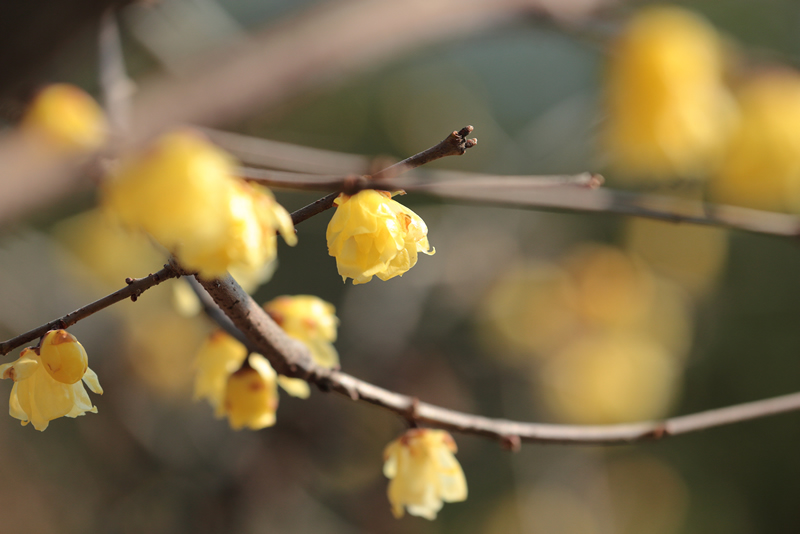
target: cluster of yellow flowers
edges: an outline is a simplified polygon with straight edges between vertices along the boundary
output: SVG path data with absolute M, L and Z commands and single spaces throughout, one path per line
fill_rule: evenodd
M 541 263 L 517 266 L 509 271 L 489 292 L 485 307 L 489 340 L 495 350 L 497 340 L 506 349 L 501 354 L 518 356 L 512 363 L 532 367 L 533 377 L 539 384 L 536 391 L 557 416 L 570 422 L 598 424 L 647 419 L 664 415 L 675 396 L 682 363 L 690 342 L 691 332 L 687 306 L 682 293 L 675 284 L 656 275 L 640 260 L 612 246 L 587 245 L 576 250 L 558 265 Z
M 688 178 L 709 182 L 708 194 L 714 201 L 767 210 L 800 212 L 800 74 L 791 70 L 758 72 L 753 76 L 730 76 L 726 69 L 733 63 L 724 41 L 710 25 L 697 15 L 676 6 L 655 6 L 640 10 L 630 21 L 613 47 L 606 78 L 606 107 L 608 115 L 603 143 L 618 178 L 633 180 Z M 741 78 L 745 79 L 732 87 L 726 81 Z
M 278 401 L 278 384 L 291 395 L 306 399 L 310 394 L 309 386 L 305 380 L 278 376 L 265 358 L 257 354 L 248 355 L 246 347 L 224 332 L 218 330 L 208 338 L 196 359 L 195 399 L 206 398 L 213 408 L 217 417 L 227 416 L 232 428 L 239 429 L 246 427 L 254 430 L 274 425 Z M 304 343 L 309 349 L 315 362 L 324 367 L 333 368 L 338 366 L 338 355 L 332 344 L 336 337 L 337 321 L 334 306 L 316 297 L 307 295 L 283 296 L 264 304 L 265 309 L 273 316 L 288 335 Z
M 404 507 L 410 514 L 431 520 L 435 519 L 444 502 L 459 502 L 467 499 L 467 485 L 463 470 L 453 454 L 458 450 L 450 434 L 443 430 L 421 429 L 410 429 L 402 436 L 388 445 L 384 452 L 384 475 L 391 480 L 388 489 L 388 496 L 394 516 L 398 519 L 404 515 Z
M 145 264 L 158 263 L 160 255 L 145 238 L 134 241 L 120 232 L 117 224 L 143 232 L 185 266 L 205 277 L 219 276 L 230 270 L 261 281 L 276 257 L 277 232 L 292 246 L 297 241 L 290 215 L 275 201 L 270 191 L 235 178 L 235 161 L 195 131 L 168 132 L 144 151 L 125 157 L 103 185 L 103 211 L 88 212 L 61 228 L 74 250 L 113 283 L 130 265 L 126 257 Z M 424 220 L 383 191 L 366 190 L 353 195 L 339 195 L 327 232 L 327 246 L 344 281 L 351 277 L 354 284 L 364 284 L 376 276 L 385 281 L 403 274 L 416 264 L 419 252 L 432 255 Z M 277 375 L 265 357 L 251 353 L 228 333 L 213 332 L 197 355 L 194 398 L 208 400 L 218 417 L 226 416 L 232 429 L 259 429 L 274 425 L 279 400 L 277 385 L 296 397 L 307 398 L 311 393 L 306 381 Z M 43 431 L 54 418 L 96 412 L 80 380 L 96 393 L 103 394 L 96 375 L 89 367 L 86 352 L 72 335 L 63 330 L 49 331 L 37 347 L 27 347 L 16 361 L 0 366 L 2 377 L 14 380 L 10 401 L 10 415 Z M 391 480 L 388 494 L 396 517 L 404 511 L 433 520 L 444 502 L 465 500 L 467 491 L 463 472 L 455 458 L 456 446 L 451 436 L 440 430 L 413 429 L 386 447 L 384 472 Z M 34 144 L 54 154 L 86 154 L 101 147 L 106 138 L 106 123 L 101 109 L 86 93 L 64 83 L 42 90 L 22 122 L 21 131 Z M 316 363 L 327 368 L 339 368 L 339 357 L 334 345 L 338 321 L 333 306 L 312 295 L 280 296 L 263 306 L 285 333 L 306 345 Z M 108 250 L 126 251 L 109 258 Z
M 23 426 L 31 422 L 36 430 L 43 431 L 47 428 L 51 420 L 65 416 L 73 418 L 89 412 L 97 413 L 97 408 L 93 406 L 81 382 L 85 382 L 91 391 L 98 394 L 103 393 L 96 374 L 88 367 L 88 358 L 85 350 L 75 337 L 64 330 L 51 330 L 44 335 L 39 347 L 29 347 L 24 349 L 17 360 L 0 366 L 0 374 L 3 379 L 12 379 L 14 383 L 9 400 L 10 416 L 20 420 Z

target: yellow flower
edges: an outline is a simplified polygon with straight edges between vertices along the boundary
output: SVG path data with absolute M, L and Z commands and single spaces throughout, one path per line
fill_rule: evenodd
M 199 400 L 205 398 L 214 409 L 216 417 L 223 417 L 226 412 L 225 403 L 227 386 L 231 375 L 241 368 L 247 358 L 248 352 L 245 346 L 222 330 L 218 330 L 208 337 L 198 353 L 195 365 L 194 399 Z M 309 397 L 310 393 L 308 383 L 301 379 L 290 378 L 283 376 L 277 376 L 277 383 L 292 396 L 303 398 Z M 272 370 L 269 362 L 259 355 L 255 355 L 267 365 Z
M 746 85 L 739 94 L 740 121 L 732 136 L 725 152 L 725 156 L 710 185 L 710 194 L 715 201 L 759 209 L 798 212 L 800 208 L 800 74 L 783 72 L 771 74 L 755 80 Z
M 97 413 L 97 408 L 93 406 L 81 382 L 81 378 L 92 392 L 99 394 L 103 393 L 96 374 L 88 367 L 85 350 L 72 335 L 63 330 L 49 331 L 45 336 L 40 349 L 27 348 L 22 351 L 19 359 L 11 363 L 0 365 L 0 373 L 3 379 L 12 379 L 14 383 L 9 400 L 9 412 L 11 416 L 20 420 L 23 426 L 30 422 L 38 431 L 44 431 L 51 420 L 65 416 L 74 418 L 88 412 Z
M 315 362 L 323 367 L 330 368 L 339 367 L 338 353 L 332 343 L 336 340 L 338 320 L 335 314 L 334 306 L 315 296 L 307 295 L 296 296 L 282 296 L 264 304 L 264 308 L 281 328 L 291 337 L 300 341 L 308 347 Z
M 456 444 L 450 434 L 442 430 L 420 429 L 411 429 L 398 439 L 389 444 L 384 451 L 384 475 L 391 480 L 388 489 L 388 496 L 394 516 L 398 519 L 404 515 L 404 506 L 410 514 L 433 520 L 445 502 L 459 502 L 467 499 L 467 486 L 463 471 L 454 454 L 457 450 Z
M 278 398 L 276 378 L 275 372 L 267 360 L 261 355 L 253 354 L 248 359 L 248 366 L 240 369 L 228 377 L 225 391 L 224 410 L 228 418 L 231 429 L 238 430 L 245 427 L 255 430 L 274 425 L 276 419 L 275 414 L 278 404 Z
M 89 95 L 79 88 L 68 84 L 55 84 L 47 87 L 37 95 L 22 120 L 21 127 L 24 133 L 37 138 L 54 150 L 63 153 L 79 153 L 95 150 L 104 143 L 106 131 L 106 121 L 102 110 Z
M 568 422 L 580 424 L 609 424 L 652 419 L 664 416 L 676 397 L 681 373 L 681 363 L 663 346 L 648 336 L 631 332 L 600 333 L 580 338 L 566 346 L 549 360 L 543 372 L 539 376 L 542 382 L 541 392 L 546 402 L 556 414 Z
M 105 204 L 127 226 L 142 229 L 177 256 L 186 267 L 209 277 L 222 275 L 230 268 L 240 266 L 258 268 L 275 259 L 276 251 L 276 232 L 280 232 L 288 244 L 295 245 L 296 239 L 290 217 L 267 189 L 252 186 L 234 177 L 235 166 L 230 156 L 191 131 L 182 131 L 165 135 L 147 152 L 124 162 L 114 177 L 110 179 L 105 190 Z
M 225 391 L 229 377 L 240 368 L 248 353 L 246 347 L 222 330 L 218 330 L 209 336 L 198 354 L 195 365 L 196 371 L 194 390 L 194 400 L 206 398 L 214 409 L 216 417 L 222 417 L 225 412 L 224 407 Z
M 608 116 L 605 133 L 605 144 L 614 167 L 631 177 L 702 176 L 718 156 L 733 116 L 732 101 L 723 83 L 723 57 L 720 40 L 714 29 L 701 18 L 681 8 L 661 6 L 643 9 L 631 20 L 613 49 L 607 76 L 606 97 Z
M 382 191 L 364 190 L 353 196 L 342 194 L 335 200 L 337 209 L 328 226 L 326 235 L 329 254 L 336 258 L 338 271 L 344 281 L 352 277 L 354 285 L 370 282 L 374 274 L 384 281 L 397 276 L 401 276 L 416 264 L 418 252 L 432 255 L 436 251 L 430 248 L 427 237 L 427 228 L 423 220 L 411 210 L 391 199 L 390 193 Z

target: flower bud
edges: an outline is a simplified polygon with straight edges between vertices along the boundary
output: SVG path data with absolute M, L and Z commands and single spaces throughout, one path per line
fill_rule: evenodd
M 79 88 L 68 84 L 55 84 L 45 88 L 38 94 L 25 114 L 21 126 L 25 132 L 41 139 L 46 145 L 55 150 L 67 153 L 78 153 L 91 151 L 100 147 L 105 140 L 106 122 L 104 114 L 93 98 Z
M 40 356 L 46 370 L 53 379 L 65 384 L 73 384 L 81 380 L 88 368 L 88 359 L 86 351 L 76 338 L 65 330 L 52 330 L 45 334 L 40 349 Z

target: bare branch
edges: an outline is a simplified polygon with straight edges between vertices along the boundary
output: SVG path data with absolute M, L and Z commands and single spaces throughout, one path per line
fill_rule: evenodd
M 113 304 L 129 298 L 134 301 L 146 290 L 159 284 L 164 281 L 181 276 L 181 275 L 172 264 L 167 264 L 159 271 L 139 279 L 130 278 L 126 279 L 127 286 L 102 298 L 50 322 L 8 340 L 0 344 L 0 355 L 5 355 L 14 349 L 22 345 L 42 336 L 50 330 L 60 328 L 65 329 L 83 319 Z
M 322 391 L 334 391 L 355 401 L 364 401 L 386 409 L 414 422 L 462 433 L 492 438 L 513 449 L 518 441 L 552 443 L 598 444 L 618 444 L 657 439 L 765 417 L 800 410 L 800 393 L 737 405 L 673 418 L 662 421 L 596 426 L 544 424 L 510 421 L 463 413 L 422 402 L 415 398 L 384 389 L 339 371 L 323 368 L 314 363 L 306 347 L 288 337 L 260 306 L 229 276 L 223 279 L 200 282 L 227 317 L 270 362 L 278 373 L 302 378 L 317 385 Z
M 340 191 L 356 191 L 360 189 L 353 189 L 358 182 L 367 182 L 371 179 L 376 182 L 388 178 L 393 178 L 407 171 L 425 164 L 448 156 L 463 155 L 466 150 L 477 145 L 477 139 L 466 139 L 473 130 L 473 126 L 467 126 L 458 131 L 454 131 L 443 140 L 435 145 L 419 153 L 378 172 L 370 177 L 353 177 L 351 182 L 344 180 L 342 188 L 292 213 L 292 220 L 295 225 L 332 207 Z

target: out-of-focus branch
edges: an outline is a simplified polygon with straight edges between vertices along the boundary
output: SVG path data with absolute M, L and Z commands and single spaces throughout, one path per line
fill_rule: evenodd
M 800 410 L 800 393 L 711 410 L 660 421 L 598 426 L 541 424 L 496 419 L 454 411 L 379 387 L 339 371 L 323 368 L 315 364 L 305 346 L 287 336 L 269 316 L 229 275 L 226 279 L 198 280 L 234 326 L 267 358 L 278 373 L 303 378 L 317 385 L 322 391 L 334 391 L 356 401 L 364 401 L 386 409 L 414 422 L 467 434 L 478 435 L 498 440 L 507 447 L 515 448 L 522 442 L 593 444 L 621 444 L 662 438 L 765 417 Z
M 466 150 L 477 145 L 477 139 L 468 139 L 467 137 L 473 130 L 473 126 L 467 126 L 458 131 L 454 131 L 439 143 L 425 150 L 374 174 L 371 179 L 376 182 L 391 178 L 417 167 L 448 156 L 463 155 Z M 291 214 L 292 220 L 295 225 L 332 207 L 341 190 L 348 191 L 347 182 L 343 188 L 297 210 Z M 354 187 L 358 180 L 357 176 L 352 183 Z M 362 181 L 370 179 L 370 177 L 362 177 Z
M 124 56 L 117 19 L 117 11 L 113 8 L 108 8 L 101 18 L 98 36 L 98 65 L 102 104 L 108 119 L 113 138 L 120 138 L 130 127 L 130 115 L 131 99 L 133 92 L 133 83 L 128 77 L 125 66 Z
M 104 297 L 50 322 L 8 340 L 0 343 L 0 355 L 4 355 L 22 345 L 42 336 L 50 330 L 60 328 L 64 329 L 113 304 L 129 298 L 134 301 L 146 290 L 159 284 L 169 279 L 181 276 L 180 272 L 171 264 L 166 264 L 163 269 L 140 279 L 127 278 L 126 282 L 127 286 Z

